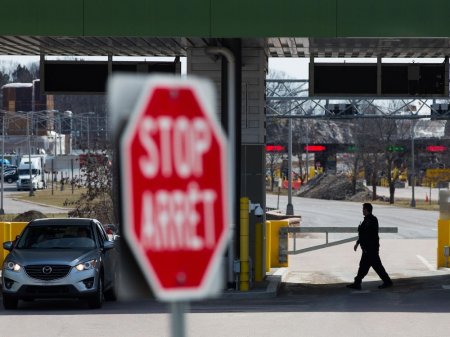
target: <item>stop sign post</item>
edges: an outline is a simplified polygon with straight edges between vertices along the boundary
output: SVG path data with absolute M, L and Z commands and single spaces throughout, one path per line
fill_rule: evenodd
M 146 82 L 138 101 L 120 140 L 123 223 L 125 237 L 141 269 L 157 298 L 166 301 L 182 301 L 209 297 L 219 292 L 222 279 L 221 261 L 228 236 L 226 162 L 226 142 L 221 128 L 216 120 L 214 109 L 216 103 L 212 84 L 205 80 L 152 75 Z

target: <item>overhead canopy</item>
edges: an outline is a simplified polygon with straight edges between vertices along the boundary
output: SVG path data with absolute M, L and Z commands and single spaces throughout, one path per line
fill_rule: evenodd
M 186 56 L 188 48 L 205 47 L 209 45 L 220 44 L 219 39 L 207 38 L 163 38 L 141 37 L 93 37 L 61 36 L 57 37 L 41 36 L 0 36 L 0 55 L 38 55 L 42 54 L 62 56 L 87 55 L 142 56 Z M 267 45 L 269 57 L 340 57 L 344 58 L 352 57 L 359 58 L 363 57 L 404 58 L 440 58 L 450 55 L 450 38 L 311 38 L 273 37 L 265 39 L 244 39 L 251 44 Z
M 169 1 L 143 0 L 77 0 L 69 1 L 49 0 L 45 1 L 24 0 L 3 2 L 0 24 L 0 55 L 105 55 L 130 56 L 185 56 L 188 48 L 219 44 L 217 40 L 223 38 L 239 38 L 267 45 L 269 57 L 441 57 L 450 55 L 450 22 L 448 18 L 450 4 L 449 0 L 434 0 L 425 4 L 422 0 L 382 0 L 372 1 L 350 0 L 343 1 L 329 0 L 290 0 L 282 1 L 262 0 L 230 1 L 208 0 L 175 0 Z

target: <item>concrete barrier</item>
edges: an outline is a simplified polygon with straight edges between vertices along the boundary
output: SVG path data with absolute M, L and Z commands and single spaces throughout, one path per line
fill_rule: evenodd
M 440 190 L 439 193 L 439 202 L 440 210 L 438 223 L 437 228 L 438 235 L 437 256 L 437 268 L 444 267 L 448 267 L 448 257 L 445 253 L 450 245 L 450 191 L 446 190 Z
M 284 262 L 279 262 L 279 248 L 280 240 L 279 235 L 281 227 L 289 227 L 289 219 L 285 219 L 283 220 L 271 220 L 270 231 L 270 246 L 271 244 L 270 251 L 270 264 L 272 268 L 288 267 L 288 261 Z

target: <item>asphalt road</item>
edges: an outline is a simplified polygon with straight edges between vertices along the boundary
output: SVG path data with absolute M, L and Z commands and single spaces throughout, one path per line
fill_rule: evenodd
M 39 211 L 43 213 L 67 213 L 67 210 L 65 209 L 43 205 L 40 205 L 38 197 L 36 197 L 36 203 L 31 203 L 19 200 L 15 200 L 13 196 L 19 194 L 23 194 L 30 193 L 27 191 L 16 191 L 16 184 L 10 184 L 4 183 L 3 203 L 3 207 L 5 214 L 18 214 L 23 213 L 30 210 L 34 210 Z
M 243 299 L 207 301 L 192 303 L 186 317 L 186 336 L 197 337 L 261 337 L 297 337 L 301 336 L 314 337 L 332 336 L 337 337 L 377 337 L 381 336 L 398 337 L 422 337 L 431 336 L 438 337 L 447 335 L 450 328 L 449 314 L 450 310 L 450 291 L 432 286 L 423 286 L 427 279 L 414 279 L 408 282 L 397 283 L 396 287 L 383 291 L 379 290 L 355 292 L 350 291 L 341 285 L 284 285 L 283 290 L 276 299 Z M 24 303 L 17 311 L 0 311 L 1 335 L 20 337 L 84 337 L 88 336 L 107 337 L 159 337 L 172 336 L 170 328 L 170 307 L 150 299 L 130 302 L 106 303 L 102 309 L 90 310 L 82 303 L 65 301 Z
M 379 218 L 382 226 L 398 225 L 400 233 L 391 237 L 382 236 L 382 260 L 394 281 L 394 287 L 382 291 L 376 287 L 381 283 L 373 271 L 364 279 L 362 291 L 351 291 L 345 287 L 356 272 L 360 251 L 354 252 L 350 243 L 290 257 L 288 276 L 282 285 L 278 296 L 274 298 L 233 297 L 191 303 L 186 318 L 186 336 L 205 337 L 301 336 L 368 337 L 388 336 L 393 337 L 439 337 L 447 335 L 450 330 L 450 270 L 433 268 L 436 258 L 436 232 L 429 229 L 435 226 L 438 213 L 433 212 L 403 209 L 387 206 L 375 206 L 374 212 Z M 174 336 L 170 329 L 171 314 L 169 305 L 150 299 L 144 299 L 128 302 L 106 302 L 102 309 L 90 310 L 85 303 L 74 301 L 46 301 L 20 302 L 18 310 L 6 311 L 0 306 L 0 335 L 20 337 L 79 337 L 83 336 L 112 337 L 157 337 Z M 361 204 L 294 198 L 294 209 L 302 218 L 303 225 L 356 226 L 362 218 Z M 314 244 L 324 238 L 299 238 L 299 244 Z M 268 195 L 268 206 L 274 205 L 274 200 Z M 284 208 L 287 200 L 281 199 Z
M 305 198 L 293 197 L 292 202 L 294 209 L 294 214 L 301 216 L 301 226 L 326 227 L 357 227 L 363 219 L 362 210 L 362 203 L 357 202 L 335 201 Z M 378 217 L 380 227 L 398 227 L 398 234 L 381 234 L 386 238 L 403 238 L 407 239 L 430 238 L 436 238 L 437 234 L 437 221 L 439 217 L 439 212 L 406 208 L 399 208 L 387 205 L 374 205 L 373 214 Z M 266 206 L 276 208 L 279 204 L 279 209 L 285 211 L 286 209 L 288 198 L 287 196 L 280 196 L 278 201 L 278 195 L 267 195 L 266 200 Z

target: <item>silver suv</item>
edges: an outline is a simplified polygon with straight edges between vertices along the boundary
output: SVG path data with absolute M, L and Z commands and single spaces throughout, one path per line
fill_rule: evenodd
M 2 247 L 10 252 L 5 259 L 2 270 L 2 284 L 3 304 L 5 309 L 16 309 L 20 299 L 29 300 L 40 298 L 77 298 L 86 300 L 91 308 L 100 308 L 104 298 L 108 300 L 116 300 L 117 260 L 117 254 L 114 241 L 110 241 L 101 223 L 94 219 L 70 218 L 68 219 L 41 219 L 31 221 L 16 240 L 5 242 Z

